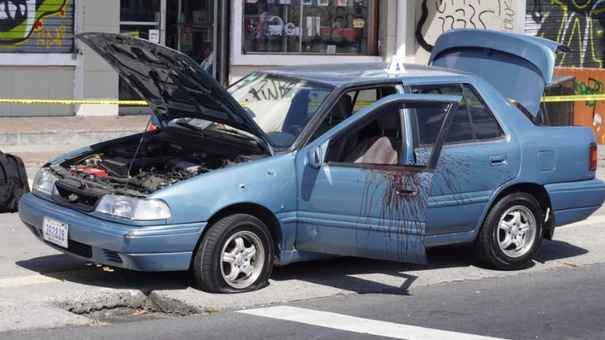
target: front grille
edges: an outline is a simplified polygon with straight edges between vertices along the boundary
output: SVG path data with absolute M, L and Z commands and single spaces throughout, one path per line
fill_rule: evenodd
M 68 207 L 89 212 L 94 210 L 96 205 L 99 200 L 106 192 L 98 192 L 89 188 L 83 187 L 82 183 L 76 180 L 65 179 L 55 182 L 55 186 L 56 190 L 53 190 L 53 194 L 52 197 L 55 202 Z
M 88 258 L 92 258 L 92 247 L 88 245 L 75 241 L 68 239 L 68 249 L 67 249 L 69 252 L 82 257 Z

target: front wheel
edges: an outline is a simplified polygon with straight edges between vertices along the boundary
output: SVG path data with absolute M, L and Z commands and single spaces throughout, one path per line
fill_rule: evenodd
M 250 291 L 258 289 L 267 285 L 273 264 L 274 249 L 271 235 L 264 223 L 254 216 L 243 214 L 235 214 L 224 218 L 212 225 L 196 249 L 193 266 L 193 270 L 197 286 L 202 290 L 215 293 L 230 293 Z
M 496 203 L 487 216 L 475 244 L 480 258 L 485 262 L 498 269 L 507 270 L 521 269 L 531 262 L 539 247 L 543 236 L 543 213 L 539 204 L 533 196 L 525 193 L 516 193 L 507 196 Z

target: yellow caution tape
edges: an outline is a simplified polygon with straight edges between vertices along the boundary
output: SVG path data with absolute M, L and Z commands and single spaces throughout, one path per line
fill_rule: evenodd
M 120 105 L 143 106 L 149 105 L 146 101 L 142 100 L 64 100 L 42 99 L 0 99 L 0 104 L 34 104 L 57 105 L 71 105 L 86 104 L 109 105 Z M 556 102 L 579 101 L 594 101 L 605 100 L 605 94 L 600 94 L 596 95 L 573 95 L 551 96 L 542 97 L 542 102 Z M 374 103 L 371 101 L 365 101 L 359 102 L 358 100 L 357 105 L 368 105 Z M 246 105 L 246 103 L 241 103 L 242 105 Z
M 41 99 L 0 99 L 0 104 L 35 104 L 58 105 L 65 105 L 88 104 L 94 104 L 117 105 L 121 104 L 123 105 L 144 106 L 149 104 L 145 101 L 141 100 L 63 100 Z
M 543 103 L 544 102 L 556 102 L 577 101 L 592 101 L 605 100 L 605 94 L 600 94 L 596 95 L 592 94 L 594 95 L 574 95 L 552 96 L 547 96 L 542 98 Z

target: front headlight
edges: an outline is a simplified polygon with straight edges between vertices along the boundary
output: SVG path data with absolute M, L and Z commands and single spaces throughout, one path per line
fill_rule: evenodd
M 46 168 L 41 168 L 36 174 L 32 186 L 32 191 L 42 193 L 48 195 L 52 195 L 52 191 L 55 183 L 58 179 L 56 176 L 49 172 Z
M 134 220 L 156 220 L 169 219 L 171 216 L 171 212 L 169 206 L 164 201 L 157 199 L 141 199 L 132 197 L 115 195 L 104 195 L 97 206 L 96 211 L 101 213 L 123 218 Z

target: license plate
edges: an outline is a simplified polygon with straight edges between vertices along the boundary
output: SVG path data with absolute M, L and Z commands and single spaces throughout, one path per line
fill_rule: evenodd
M 68 248 L 68 232 L 69 228 L 68 224 L 46 217 L 44 217 L 43 224 L 43 239 L 47 241 L 58 245 L 65 248 Z

